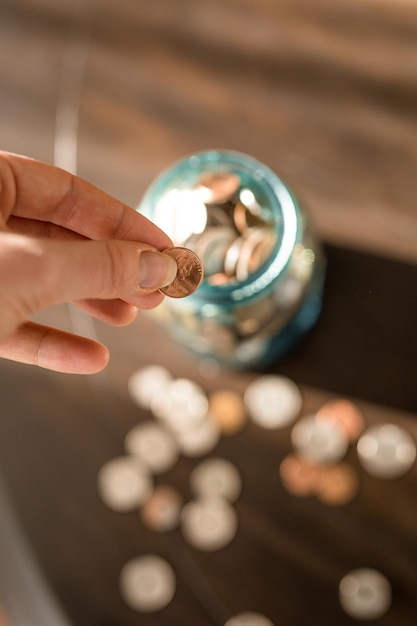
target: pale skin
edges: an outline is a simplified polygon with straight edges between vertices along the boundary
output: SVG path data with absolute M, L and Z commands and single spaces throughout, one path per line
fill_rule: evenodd
M 127 325 L 135 319 L 138 309 L 148 309 L 158 306 L 164 297 L 158 289 L 167 285 L 174 279 L 177 269 L 175 260 L 160 252 L 173 245 L 167 235 L 142 215 L 83 180 L 51 165 L 18 155 L 0 152 L 0 357 L 61 372 L 87 374 L 98 372 L 107 366 L 109 350 L 99 342 L 30 321 L 33 315 L 53 305 L 71 302 L 101 320 L 117 326 Z

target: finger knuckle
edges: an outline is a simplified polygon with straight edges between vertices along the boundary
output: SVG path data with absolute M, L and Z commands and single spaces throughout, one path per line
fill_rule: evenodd
M 123 246 L 117 241 L 111 240 L 106 243 L 106 253 L 107 261 L 104 267 L 103 284 L 104 291 L 106 291 L 108 296 L 116 295 L 120 292 L 126 291 L 129 287 L 130 279 L 129 265 L 126 253 Z

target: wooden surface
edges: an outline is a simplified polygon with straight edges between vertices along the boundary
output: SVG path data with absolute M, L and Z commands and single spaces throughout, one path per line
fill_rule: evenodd
M 196 150 L 218 147 L 241 150 L 265 162 L 284 178 L 305 203 L 326 246 L 329 263 L 324 310 L 317 327 L 289 357 L 270 370 L 290 375 L 302 388 L 305 414 L 332 396 L 352 397 L 363 410 L 368 424 L 393 421 L 406 426 L 417 438 L 416 332 L 417 302 L 417 175 L 417 4 L 413 2 L 301 0 L 127 0 L 68 3 L 54 0 L 3 0 L 0 10 L 0 147 L 53 162 L 57 106 L 66 94 L 79 113 L 77 173 L 135 207 L 155 175 L 177 159 Z M 145 415 L 127 397 L 127 377 L 144 363 L 163 363 L 177 376 L 191 376 L 209 391 L 227 385 L 242 392 L 257 372 L 222 372 L 212 380 L 202 379 L 197 361 L 142 314 L 131 328 L 115 330 L 96 323 L 95 331 L 112 348 L 112 361 L 105 373 L 87 379 L 60 375 L 2 361 L 0 365 L 0 467 L 27 536 L 58 600 L 75 626 L 214 626 L 222 626 L 231 614 L 245 609 L 265 613 L 278 625 L 311 626 L 355 624 L 340 609 L 336 588 L 346 570 L 366 565 L 382 570 L 393 584 L 394 600 L 391 610 L 376 623 L 386 626 L 414 626 L 417 613 L 417 469 L 393 482 L 373 479 L 361 471 L 353 449 L 347 458 L 360 471 L 360 491 L 353 504 L 333 509 L 309 499 L 296 499 L 282 489 L 277 473 L 280 460 L 290 451 L 289 429 L 272 434 L 249 424 L 239 436 L 222 439 L 214 454 L 230 458 L 241 470 L 244 488 L 236 507 L 239 518 L 238 536 L 226 549 L 207 554 L 188 548 L 178 531 L 162 537 L 146 529 L 135 514 L 121 515 L 107 510 L 97 496 L 96 475 L 100 465 L 122 451 L 126 430 Z M 178 588 L 174 601 L 161 613 L 142 617 L 125 607 L 118 592 L 118 572 L 127 560 L 145 551 L 167 556 L 177 572 Z M 188 476 L 195 462 L 184 458 L 165 479 L 189 495 Z M 64 306 L 44 315 L 69 330 L 73 322 Z M 84 68 L 81 84 L 76 68 Z

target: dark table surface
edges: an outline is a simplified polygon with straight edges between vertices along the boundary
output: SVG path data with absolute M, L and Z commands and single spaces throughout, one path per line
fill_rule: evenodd
M 279 173 L 305 202 L 327 251 L 328 265 L 323 313 L 316 327 L 287 358 L 267 370 L 289 376 L 299 384 L 303 395 L 303 415 L 315 411 L 327 398 L 350 397 L 363 411 L 367 424 L 393 422 L 405 426 L 417 439 L 417 293 L 417 173 L 417 11 L 414 2 L 263 0 L 128 0 L 67 3 L 53 0 L 17 0 L 0 6 L 0 147 L 53 163 L 57 108 L 66 97 L 78 115 L 77 173 L 134 207 L 150 182 L 162 169 L 186 154 L 216 146 L 250 153 Z M 221 439 L 213 454 L 231 459 L 242 473 L 243 491 L 236 505 L 239 522 L 237 537 L 224 549 L 206 554 L 187 546 L 178 530 L 162 536 L 146 529 L 136 513 L 116 514 L 98 499 L 96 474 L 103 463 L 122 452 L 127 429 L 148 415 L 133 404 L 126 389 L 130 374 L 143 365 L 159 362 L 176 376 L 191 377 L 209 392 L 226 386 L 241 393 L 259 372 L 220 371 L 212 380 L 202 377 L 198 359 L 173 342 L 152 317 L 142 313 L 131 327 L 117 330 L 96 322 L 92 330 L 112 349 L 112 360 L 105 373 L 86 378 L 62 375 L 4 361 L 0 362 L 0 467 L 15 510 L 40 567 L 70 621 L 77 626 L 131 626 L 223 625 L 230 615 L 247 609 L 267 614 L 278 625 L 347 625 L 356 623 L 340 608 L 337 592 L 340 579 L 351 568 L 369 566 L 384 572 L 394 588 L 392 608 L 375 623 L 390 626 L 417 624 L 417 468 L 396 480 L 377 480 L 362 470 L 353 447 L 347 457 L 360 475 L 360 489 L 354 501 L 343 507 L 329 507 L 311 498 L 297 499 L 283 489 L 278 476 L 279 461 L 291 450 L 290 428 L 270 433 L 249 422 L 241 434 Z M 145 552 L 156 552 L 172 562 L 178 583 L 175 599 L 160 613 L 142 616 L 125 607 L 118 590 L 119 570 L 128 559 Z M 88 331 L 92 322 L 62 306 L 39 316 L 70 331 L 79 323 Z M 189 475 L 197 460 L 182 458 L 165 478 L 189 498 Z

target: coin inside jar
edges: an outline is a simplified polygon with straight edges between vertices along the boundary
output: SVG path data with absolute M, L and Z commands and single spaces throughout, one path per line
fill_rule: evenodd
M 172 247 L 162 252 L 172 257 L 177 262 L 177 274 L 174 280 L 167 286 L 160 289 L 161 292 L 170 297 L 175 298 L 180 298 L 185 297 L 193 293 L 199 286 L 202 282 L 204 273 L 202 264 L 198 256 L 192 251 L 184 247 Z

